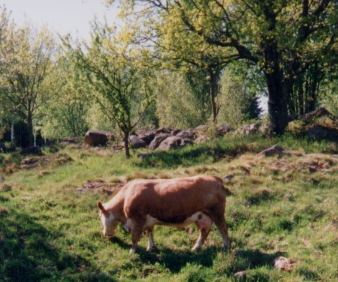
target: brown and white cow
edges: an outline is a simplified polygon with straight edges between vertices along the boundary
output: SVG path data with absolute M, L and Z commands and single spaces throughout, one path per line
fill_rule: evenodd
M 103 204 L 98 201 L 98 206 L 100 210 L 100 217 L 103 227 L 103 236 L 113 237 L 118 223 L 125 225 L 131 231 L 132 237 L 132 247 L 131 251 L 136 251 L 137 245 L 144 231 L 148 236 L 148 245 L 147 250 L 150 251 L 155 247 L 153 237 L 153 226 L 157 224 L 164 225 L 182 226 L 193 223 L 197 225 L 200 231 L 200 235 L 192 249 L 193 251 L 200 250 L 210 231 L 212 225 L 214 222 L 222 236 L 224 248 L 229 246 L 229 241 L 227 227 L 224 216 L 226 202 L 225 197 L 231 194 L 229 190 L 224 188 L 222 179 L 212 176 L 196 176 L 192 177 L 187 177 L 171 179 L 139 179 L 128 182 L 109 202 Z

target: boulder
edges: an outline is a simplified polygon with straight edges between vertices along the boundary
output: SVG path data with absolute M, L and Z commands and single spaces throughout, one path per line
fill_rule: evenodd
M 139 138 L 139 137 L 135 135 L 131 135 L 129 139 L 130 139 L 130 142 L 131 148 L 137 149 L 135 148 L 143 148 L 147 146 L 147 143 L 143 140 Z
M 180 132 L 176 134 L 176 136 L 181 138 L 186 139 L 194 140 L 196 138 L 196 134 L 190 129 L 188 129 L 186 130 L 180 131 Z
M 278 145 L 274 145 L 274 146 L 268 148 L 260 152 L 259 155 L 263 155 L 267 157 L 268 156 L 272 156 L 277 155 L 282 156 L 280 155 L 284 154 L 285 150 L 284 148 Z
M 260 132 L 260 128 L 261 124 L 258 122 L 259 123 L 254 123 L 245 125 L 236 130 L 236 133 L 243 135 L 247 135 L 256 134 Z
M 186 139 L 176 136 L 171 136 L 162 141 L 158 147 L 159 149 L 166 150 L 172 149 L 184 146 L 190 144 L 192 144 L 192 142 L 190 139 Z
M 157 135 L 162 133 L 171 134 L 173 130 L 174 129 L 162 127 L 158 129 L 155 131 L 156 136 Z
M 194 142 L 197 144 L 205 143 L 209 141 L 210 139 L 209 137 L 204 135 L 201 135 L 197 137 Z
M 152 141 L 149 146 L 150 149 L 156 149 L 161 143 L 163 141 L 171 135 L 167 133 L 161 133 L 157 135 L 156 135 L 154 139 Z
M 89 130 L 91 131 L 87 131 L 84 141 L 88 146 L 94 146 L 92 147 L 99 146 L 106 146 L 108 141 L 108 136 L 107 132 L 101 131 L 97 131 Z
M 141 130 L 137 132 L 137 136 L 147 144 L 145 145 L 149 145 L 155 137 L 156 133 L 156 130 Z
M 313 121 L 313 120 L 321 117 L 326 116 L 333 118 L 334 118 L 332 114 L 325 108 L 324 107 L 320 107 L 315 110 L 304 115 L 301 119 L 302 120 L 306 122 L 310 122 Z
M 293 270 L 295 263 L 295 261 L 282 256 L 278 256 L 274 261 L 274 267 L 279 270 L 283 271 L 287 271 L 289 272 Z
M 234 276 L 237 280 L 244 281 L 246 279 L 247 273 L 245 270 L 243 271 L 239 271 L 234 274 Z
M 23 169 L 30 169 L 38 166 L 39 164 L 40 159 L 37 157 L 26 157 L 28 158 L 24 158 L 21 162 L 20 167 Z
M 314 125 L 308 128 L 306 133 L 309 138 L 317 140 L 323 140 L 321 139 L 329 140 L 333 141 L 338 142 L 338 129 L 334 128 L 325 127 L 320 125 Z
M 218 126 L 217 127 L 217 135 L 222 136 L 226 134 L 232 130 L 232 129 L 229 125 L 225 124 L 223 124 Z

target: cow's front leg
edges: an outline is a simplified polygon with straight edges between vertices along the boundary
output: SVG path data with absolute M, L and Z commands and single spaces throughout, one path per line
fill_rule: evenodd
M 144 223 L 144 220 L 142 219 L 131 219 L 130 222 L 131 231 L 132 235 L 132 246 L 130 251 L 131 253 L 135 253 L 137 250 L 137 246 L 140 239 L 142 235 Z
M 148 245 L 146 250 L 149 252 L 150 252 L 157 248 L 156 247 L 154 242 L 153 233 L 153 227 L 149 228 L 148 229 L 147 227 L 146 232 L 148 236 Z

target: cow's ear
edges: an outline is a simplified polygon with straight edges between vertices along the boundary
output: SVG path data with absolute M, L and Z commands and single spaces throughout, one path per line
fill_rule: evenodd
M 102 203 L 100 202 L 101 201 L 97 202 L 97 205 L 99 209 L 100 209 L 102 213 L 106 214 L 107 212 L 104 207 Z

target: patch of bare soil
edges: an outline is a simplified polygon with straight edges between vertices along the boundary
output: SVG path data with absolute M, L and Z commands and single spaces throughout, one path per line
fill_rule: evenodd
M 95 180 L 89 180 L 86 182 L 80 187 L 76 189 L 78 193 L 91 192 L 97 192 L 105 194 L 110 196 L 115 194 L 122 188 L 125 183 L 126 182 L 121 181 L 119 182 L 115 182 L 111 183 L 101 179 L 97 179 Z
M 63 165 L 72 161 L 73 161 L 71 157 L 68 155 L 64 153 L 57 153 L 59 154 L 55 154 L 47 156 L 39 156 L 27 157 L 22 160 L 20 164 L 20 168 L 23 169 L 30 169 L 38 167 L 45 167 L 50 165 L 53 166 L 58 166 Z

